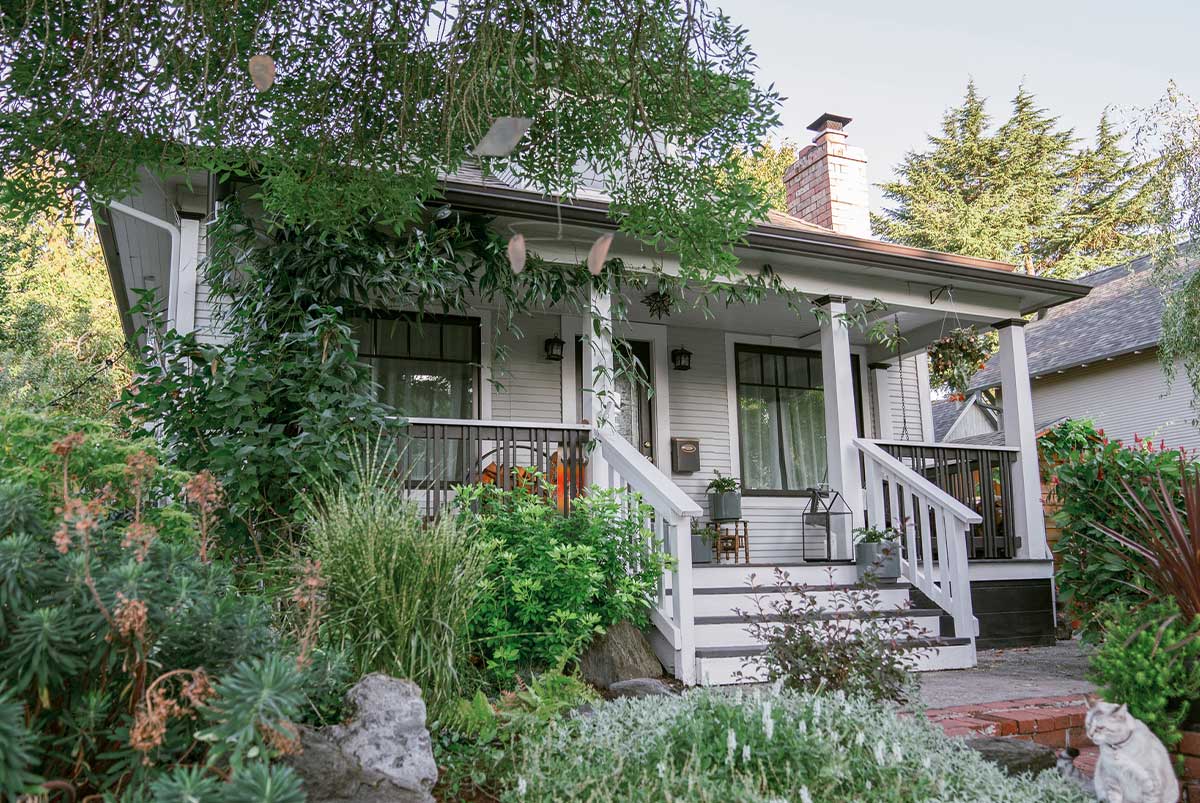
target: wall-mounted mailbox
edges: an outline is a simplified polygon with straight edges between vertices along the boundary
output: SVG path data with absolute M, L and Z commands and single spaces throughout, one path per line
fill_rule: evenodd
M 673 437 L 671 441 L 672 471 L 676 473 L 692 473 L 700 470 L 700 444 L 699 439 Z

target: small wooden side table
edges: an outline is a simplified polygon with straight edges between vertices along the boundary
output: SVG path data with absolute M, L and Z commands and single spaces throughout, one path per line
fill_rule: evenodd
M 748 529 L 748 523 L 745 519 L 731 521 L 715 521 L 711 523 L 710 528 L 715 531 L 714 546 L 718 560 L 723 561 L 730 555 L 736 565 L 739 561 L 739 552 L 744 551 L 745 562 L 750 564 L 750 553 Z

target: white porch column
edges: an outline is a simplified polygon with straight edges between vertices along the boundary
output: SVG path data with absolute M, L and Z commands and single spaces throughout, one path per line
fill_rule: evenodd
M 606 287 L 598 289 L 593 283 L 590 294 L 588 314 L 584 316 L 582 380 L 583 385 L 581 417 L 595 427 L 609 433 L 616 432 L 614 385 L 613 326 L 611 311 L 611 291 Z M 595 448 L 589 458 L 589 482 L 604 487 L 608 481 L 608 468 L 599 450 Z
M 1006 445 L 1019 448 L 1019 452 L 1013 470 L 1013 503 L 1015 532 L 1022 540 L 1017 557 L 1038 559 L 1050 557 L 1046 537 L 1041 495 L 1040 476 L 1024 328 L 1026 322 L 1019 318 L 995 323 L 993 327 L 999 331 L 999 358 L 1001 368 L 1002 420 Z
M 858 435 L 854 398 L 854 384 L 848 327 L 843 317 L 846 311 L 847 298 L 827 295 L 814 302 L 824 311 L 820 332 L 828 464 L 828 480 L 831 487 L 841 493 L 853 515 L 835 517 L 842 521 L 831 549 L 831 559 L 847 559 L 852 555 L 851 529 L 862 525 L 864 513 L 862 482 L 857 453 L 851 441 Z
M 889 440 L 894 438 L 894 434 L 891 404 L 891 380 L 888 372 L 889 364 L 885 362 L 869 363 L 871 385 L 873 390 L 874 402 L 876 413 L 876 429 L 875 436 L 879 439 Z

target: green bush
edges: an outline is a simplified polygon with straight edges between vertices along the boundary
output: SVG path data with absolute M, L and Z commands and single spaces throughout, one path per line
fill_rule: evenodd
M 303 705 L 302 674 L 272 628 L 268 602 L 239 593 L 227 566 L 204 558 L 195 530 L 167 541 L 156 529 L 157 514 L 170 507 L 160 495 L 172 474 L 161 469 L 151 455 L 119 445 L 105 429 L 96 436 L 74 432 L 35 450 L 31 437 L 4 439 L 29 454 L 34 471 L 20 472 L 6 448 L 6 483 L 0 504 L 0 690 L 0 797 L 17 794 L 34 777 L 68 783 L 78 799 L 99 792 L 141 800 L 182 772 L 195 773 L 210 791 L 193 798 L 200 803 L 234 800 L 238 790 L 269 773 L 281 790 L 295 786 L 289 770 L 266 769 L 265 760 L 288 748 Z M 61 466 L 47 482 L 38 474 L 42 466 L 53 468 L 50 453 Z M 22 433 L 53 430 L 54 422 L 33 422 Z M 302 800 L 299 794 L 264 797 L 278 803 Z M 193 520 L 178 508 L 173 523 Z M 125 452 L 120 472 L 111 462 Z
M 941 800 L 1028 803 L 1080 803 L 1087 799 L 1076 787 L 1051 770 L 1035 778 L 1007 776 L 1002 770 L 922 718 L 900 717 L 893 709 L 839 694 L 813 695 L 763 689 L 755 691 L 695 690 L 678 697 L 627 699 L 600 705 L 591 717 L 567 719 L 525 746 L 522 759 L 506 783 L 500 800 L 527 803 L 575 801 L 632 803 L 671 800 L 753 803 L 786 800 L 795 803 L 896 802 Z
M 778 681 L 793 691 L 839 691 L 876 700 L 902 702 L 912 697 L 917 688 L 913 675 L 921 651 L 922 631 L 912 620 L 889 615 L 870 575 L 859 587 L 831 592 L 828 605 L 823 605 L 802 586 L 792 582 L 782 569 L 776 568 L 775 585 L 780 596 L 764 604 L 762 596 L 755 596 L 755 611 L 741 612 L 749 633 L 766 648 L 760 659 L 768 681 Z M 755 672 L 743 671 L 749 680 L 762 680 Z
M 593 489 L 575 501 L 568 517 L 559 512 L 554 501 L 523 488 L 505 491 L 490 484 L 461 489 L 457 498 L 460 524 L 480 534 L 490 551 L 486 587 L 472 621 L 472 633 L 481 645 L 489 672 L 500 681 L 512 678 L 519 668 L 542 669 L 571 662 L 597 634 L 622 619 L 643 625 L 667 559 L 644 524 L 650 517 L 649 508 L 623 491 Z
M 1120 533 L 1130 533 L 1137 527 L 1136 515 L 1121 499 L 1123 478 L 1145 504 L 1161 476 L 1169 489 L 1179 487 L 1182 451 L 1137 438 L 1131 446 L 1111 440 L 1089 422 L 1067 421 L 1041 437 L 1040 444 L 1054 494 L 1061 507 L 1055 518 L 1064 531 L 1054 549 L 1061 560 L 1055 576 L 1069 614 L 1089 640 L 1098 637 L 1098 611 L 1106 602 L 1117 601 L 1130 605 L 1145 602 L 1151 588 L 1138 559 L 1130 550 L 1096 530 L 1097 523 Z
M 1181 739 L 1180 727 L 1200 692 L 1200 620 L 1187 622 L 1173 602 L 1167 601 L 1132 609 L 1122 604 L 1104 606 L 1100 619 L 1105 639 L 1090 660 L 1090 677 L 1101 689 L 1104 700 L 1127 704 L 1131 713 L 1145 723 L 1170 749 Z
M 432 719 L 439 718 L 470 685 L 470 622 L 486 592 L 485 575 L 489 551 L 481 539 L 448 517 L 426 526 L 413 505 L 405 501 L 403 484 L 394 471 L 390 454 L 375 448 L 354 459 L 352 473 L 341 481 L 314 492 L 306 501 L 305 545 L 310 558 L 318 562 L 326 587 L 326 619 L 321 632 L 321 643 L 345 654 L 356 676 L 375 671 L 410 678 L 421 686 Z

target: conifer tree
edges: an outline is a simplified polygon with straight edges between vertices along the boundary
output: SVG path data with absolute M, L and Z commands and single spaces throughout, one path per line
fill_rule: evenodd
M 883 185 L 884 195 L 893 205 L 873 220 L 875 231 L 885 239 L 924 248 L 1028 265 L 1037 274 L 1071 279 L 1095 268 L 1117 264 L 1146 252 L 1150 246 L 1152 183 L 1150 169 L 1121 146 L 1121 134 L 1102 116 L 1094 146 L 1080 148 L 1072 129 L 1061 129 L 1058 118 L 1037 105 L 1036 97 L 1022 86 L 1013 100 L 1011 115 L 993 130 L 984 99 L 970 81 L 962 103 L 946 112 L 939 134 L 929 136 L 927 150 L 910 152 L 897 169 L 897 178 Z

